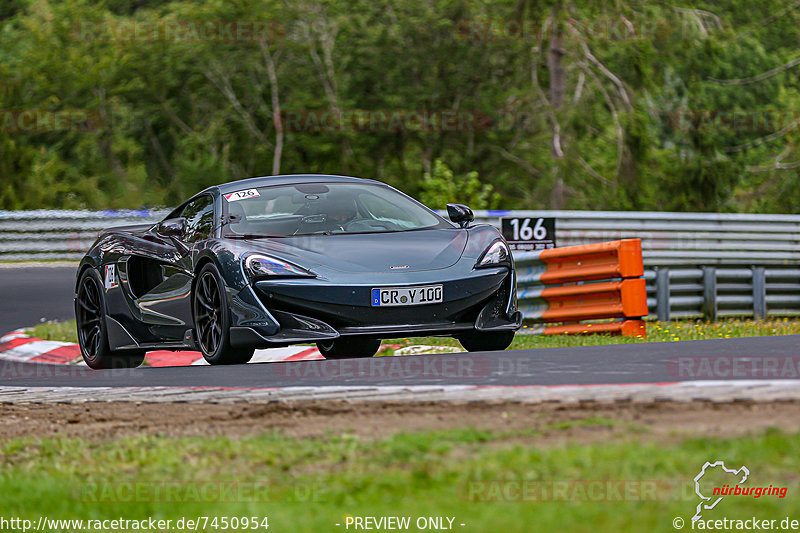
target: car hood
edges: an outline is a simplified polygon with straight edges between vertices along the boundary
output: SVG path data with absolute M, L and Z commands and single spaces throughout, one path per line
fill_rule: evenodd
M 274 255 L 310 269 L 319 266 L 345 272 L 376 272 L 399 271 L 405 272 L 440 269 L 452 266 L 462 257 L 467 241 L 467 230 L 453 228 L 383 233 L 345 234 L 303 236 L 269 239 L 248 239 L 239 242 L 246 243 L 249 250 Z
M 111 227 L 103 230 L 98 234 L 101 238 L 112 234 L 125 233 L 135 235 L 145 233 L 153 227 L 153 223 L 145 223 L 147 224 L 142 224 L 118 226 Z

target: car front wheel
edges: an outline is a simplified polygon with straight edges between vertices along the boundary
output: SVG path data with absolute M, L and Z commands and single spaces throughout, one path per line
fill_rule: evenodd
M 254 354 L 254 349 L 239 349 L 231 347 L 229 331 L 231 324 L 231 314 L 224 288 L 224 282 L 215 264 L 209 263 L 200 270 L 195 284 L 193 298 L 193 310 L 195 323 L 197 343 L 205 360 L 212 365 L 242 364 L 248 362 Z

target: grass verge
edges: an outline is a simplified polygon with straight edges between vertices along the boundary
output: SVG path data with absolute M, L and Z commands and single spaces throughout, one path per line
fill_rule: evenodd
M 526 335 L 524 328 L 518 333 L 509 349 L 547 348 L 639 343 L 646 342 L 673 342 L 677 341 L 711 339 L 800 334 L 800 320 L 784 318 L 761 321 L 745 320 L 723 320 L 715 322 L 689 321 L 679 321 L 663 323 L 657 322 L 647 322 L 647 338 L 601 335 Z M 386 343 L 405 345 L 422 344 L 460 346 L 455 340 L 448 338 L 410 338 L 386 340 Z
M 78 343 L 76 324 L 75 320 L 70 320 L 61 322 L 48 322 L 42 323 L 30 328 L 29 333 L 33 336 L 39 339 Z
M 323 438 L 290 438 L 276 431 L 242 438 L 219 437 L 167 438 L 153 435 L 98 442 L 75 438 L 7 441 L 0 443 L 2 514 L 36 520 L 42 513 L 51 519 L 178 519 L 182 517 L 267 517 L 274 531 L 344 531 L 346 516 L 410 516 L 413 525 L 418 517 L 453 516 L 455 531 L 569 531 L 573 532 L 674 531 L 673 518 L 683 517 L 687 530 L 698 502 L 692 480 L 708 459 L 724 459 L 727 465 L 746 465 L 751 473 L 747 486 L 788 486 L 788 498 L 731 496 L 705 515 L 709 518 L 747 519 L 753 516 L 766 519 L 797 518 L 797 506 L 800 435 L 771 430 L 743 438 L 703 438 L 648 444 L 633 441 L 537 446 L 535 431 L 495 432 L 466 428 L 443 431 L 399 433 L 383 440 L 362 439 L 344 430 Z M 528 482 L 528 493 L 516 491 L 522 482 Z

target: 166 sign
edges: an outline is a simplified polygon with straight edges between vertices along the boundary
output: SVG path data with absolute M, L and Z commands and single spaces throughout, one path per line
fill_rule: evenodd
M 501 219 L 501 227 L 503 235 L 512 251 L 534 251 L 556 247 L 555 230 L 555 218 L 537 217 L 510 217 Z

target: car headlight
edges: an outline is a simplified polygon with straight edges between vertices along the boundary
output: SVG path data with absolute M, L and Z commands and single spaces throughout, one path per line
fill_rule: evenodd
M 503 241 L 495 241 L 484 253 L 475 266 L 476 268 L 497 266 L 500 265 L 509 265 L 511 260 L 511 255 L 507 246 Z
M 282 260 L 264 255 L 258 254 L 251 254 L 246 257 L 243 262 L 245 272 L 252 278 L 265 277 L 315 277 L 314 274 L 298 266 Z

